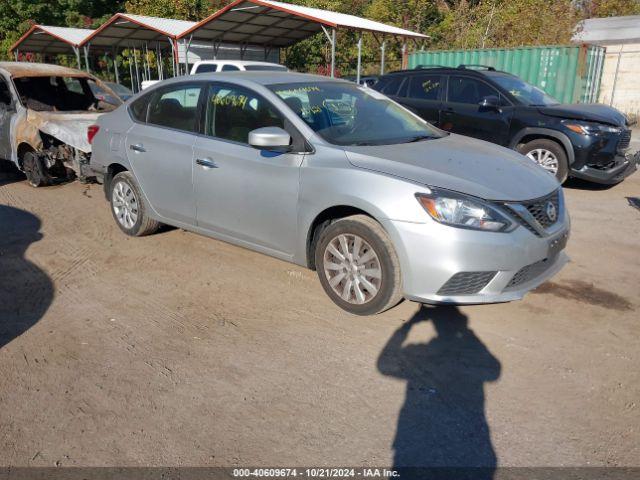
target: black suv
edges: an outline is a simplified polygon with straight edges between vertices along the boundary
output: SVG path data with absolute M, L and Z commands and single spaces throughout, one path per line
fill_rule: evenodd
M 388 96 L 416 113 L 426 120 L 444 130 L 485 140 L 519 151 L 552 173 L 563 183 L 568 176 L 605 184 L 616 184 L 636 170 L 639 156 L 628 153 L 631 131 L 627 118 L 616 109 L 600 104 L 561 104 L 541 90 L 506 72 L 497 71 L 491 67 L 462 65 L 456 68 L 444 67 L 420 67 L 414 70 L 397 71 L 382 76 L 372 88 Z

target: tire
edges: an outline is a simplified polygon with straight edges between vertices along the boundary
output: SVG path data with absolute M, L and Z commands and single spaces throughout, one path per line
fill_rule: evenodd
M 315 265 L 321 283 L 326 293 L 336 305 L 353 314 L 360 315 L 371 315 L 380 313 L 398 304 L 402 299 L 402 289 L 399 260 L 389 237 L 380 225 L 373 219 L 365 215 L 354 215 L 337 220 L 325 228 L 321 233 L 315 249 Z M 359 252 L 354 251 L 359 237 Z M 346 246 L 347 255 L 343 255 Z
M 138 237 L 148 235 L 156 232 L 160 226 L 159 222 L 149 216 L 146 210 L 141 192 L 132 174 L 128 171 L 124 171 L 114 176 L 109 185 L 109 198 L 112 214 L 118 226 L 125 234 Z
M 46 172 L 41 160 L 37 153 L 33 152 L 26 152 L 23 157 L 22 162 L 22 167 L 28 182 L 31 186 L 36 188 L 48 185 L 50 182 L 50 177 Z
M 536 139 L 518 146 L 517 150 L 521 153 L 537 163 L 554 175 L 561 184 L 568 178 L 569 169 L 567 155 L 563 147 L 558 143 L 552 140 L 542 139 Z M 547 163 L 546 167 L 541 161 Z

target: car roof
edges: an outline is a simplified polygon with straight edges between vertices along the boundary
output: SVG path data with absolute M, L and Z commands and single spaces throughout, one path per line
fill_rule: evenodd
M 0 69 L 2 69 L 9 73 L 13 78 L 26 77 L 49 76 L 67 76 L 93 78 L 91 75 L 83 71 L 57 65 L 42 63 L 20 62 L 0 62 Z
M 484 76 L 488 75 L 493 76 L 501 76 L 499 75 L 514 76 L 511 73 L 498 70 L 496 70 L 492 67 L 485 67 L 473 65 L 465 66 L 464 64 L 457 67 L 431 66 L 419 67 L 412 69 L 392 71 L 384 76 L 391 75 L 421 74 L 434 72 L 435 73 L 454 73 L 459 74 L 461 73 L 479 76 Z
M 194 63 L 201 64 L 228 64 L 241 66 L 250 65 L 267 65 L 272 66 L 270 65 L 283 66 L 276 63 L 271 62 L 257 61 L 233 60 L 201 60 Z
M 176 82 L 195 80 L 227 81 L 232 80 L 241 83 L 247 82 L 262 85 L 283 84 L 287 83 L 324 82 L 329 82 L 350 83 L 345 80 L 318 75 L 306 74 L 293 72 L 265 71 L 234 71 L 232 72 L 215 72 L 201 73 L 173 78 L 153 85 L 154 89 L 157 85 L 163 85 Z

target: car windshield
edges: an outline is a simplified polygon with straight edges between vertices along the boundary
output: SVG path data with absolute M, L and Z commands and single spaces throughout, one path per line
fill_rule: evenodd
M 107 82 L 107 86 L 113 90 L 113 91 L 119 95 L 127 95 L 131 96 L 133 93 L 130 89 L 120 84 L 109 82 Z
M 113 110 L 115 106 L 96 98 L 91 87 L 96 83 L 91 79 L 79 76 L 39 76 L 35 77 L 20 77 L 13 80 L 23 105 L 29 109 L 37 111 L 108 111 Z
M 371 145 L 386 145 L 412 142 L 442 137 L 442 133 L 434 127 L 393 102 L 383 95 L 370 89 L 347 83 L 337 82 L 310 82 L 305 83 L 279 84 L 268 86 L 274 93 L 287 103 L 290 108 L 310 127 L 324 139 L 332 144 L 344 146 Z
M 547 106 L 560 104 L 557 100 L 538 88 L 530 84 L 515 76 L 499 75 L 493 76 L 493 80 L 497 83 L 504 89 L 510 92 L 516 99 L 525 104 L 531 106 Z

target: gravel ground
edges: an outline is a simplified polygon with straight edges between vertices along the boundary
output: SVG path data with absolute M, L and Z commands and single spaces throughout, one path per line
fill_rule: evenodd
M 567 251 L 573 260 L 558 276 L 518 303 L 458 308 L 424 307 L 408 302 L 377 317 L 354 317 L 340 311 L 326 297 L 313 271 L 173 228 L 146 238 L 128 238 L 116 228 L 99 186 L 71 184 L 34 190 L 21 180 L 4 174 L 0 179 L 0 464 L 26 466 L 170 465 L 257 466 L 327 465 L 342 466 L 391 465 L 394 461 L 424 465 L 575 466 L 640 466 L 640 254 L 640 210 L 631 207 L 626 197 L 640 197 L 640 173 L 609 189 L 574 183 L 565 189 L 574 227 Z

